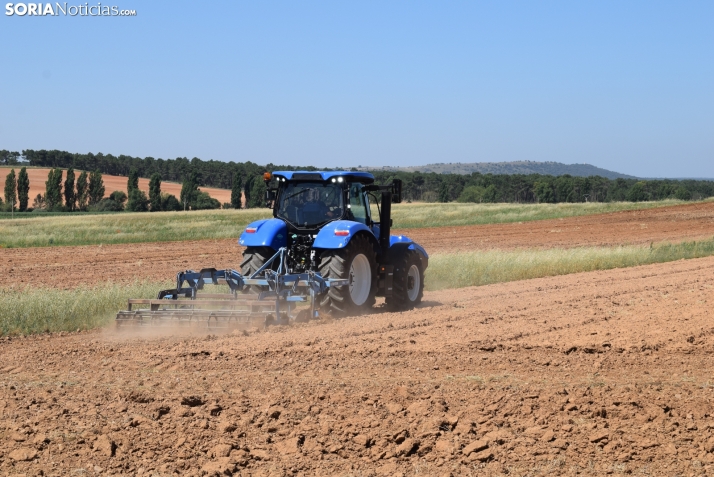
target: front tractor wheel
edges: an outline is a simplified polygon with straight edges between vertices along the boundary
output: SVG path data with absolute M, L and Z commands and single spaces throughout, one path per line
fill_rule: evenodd
M 391 310 L 398 311 L 411 309 L 420 303 L 423 297 L 424 281 L 424 272 L 421 260 L 417 252 L 413 250 L 408 250 L 401 259 L 399 259 L 395 265 L 393 283 L 393 291 L 392 296 L 386 298 L 387 307 Z
M 343 316 L 363 313 L 367 311 L 374 305 L 377 285 L 376 274 L 376 254 L 370 241 L 364 236 L 359 235 L 352 238 L 348 245 L 344 249 L 330 250 L 325 250 L 322 255 L 319 270 L 324 279 L 349 279 L 349 285 L 338 287 L 330 287 L 320 301 L 320 307 L 334 316 Z

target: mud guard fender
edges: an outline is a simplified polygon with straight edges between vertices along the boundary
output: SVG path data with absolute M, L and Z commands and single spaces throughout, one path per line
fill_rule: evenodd
M 271 219 L 259 220 L 249 224 L 241 234 L 238 243 L 243 246 L 263 246 L 272 248 L 273 250 L 277 250 L 281 247 L 287 246 L 287 227 L 284 221 L 275 218 Z
M 390 248 L 388 254 L 388 263 L 394 263 L 405 254 L 407 250 L 413 250 L 417 251 L 422 263 L 422 269 L 425 270 L 428 266 L 429 257 L 425 249 L 421 246 L 413 242 L 406 236 L 390 236 Z
M 353 236 L 361 232 L 367 232 L 374 240 L 374 234 L 367 226 L 359 222 L 339 220 L 327 224 L 319 231 L 313 245 L 314 248 L 327 249 L 337 249 L 345 247 L 350 241 Z

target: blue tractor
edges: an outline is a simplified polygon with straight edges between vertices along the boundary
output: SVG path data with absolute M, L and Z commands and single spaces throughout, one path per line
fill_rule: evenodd
M 428 255 L 424 249 L 405 236 L 391 236 L 391 204 L 401 202 L 401 181 L 395 179 L 389 187 L 376 185 L 372 174 L 364 172 L 331 171 L 327 172 L 278 171 L 264 176 L 268 186 L 267 205 L 272 208 L 274 218 L 251 223 L 240 236 L 239 243 L 245 247 L 241 269 L 244 276 L 251 276 L 282 248 L 286 249 L 287 273 L 317 272 L 323 279 L 348 280 L 347 286 L 329 287 L 327 292 L 318 297 L 320 309 L 337 316 L 362 313 L 374 305 L 376 296 L 384 296 L 388 307 L 394 310 L 407 310 L 418 304 L 423 296 L 424 272 L 428 265 Z M 374 205 L 378 212 L 377 216 L 372 215 L 374 209 L 369 205 Z
M 273 218 L 253 222 L 240 234 L 239 243 L 245 247 L 240 270 L 207 268 L 199 271 L 189 270 L 177 273 L 176 288 L 161 291 L 156 299 L 129 299 L 128 310 L 117 313 L 116 324 L 202 324 L 217 328 L 234 327 L 252 323 L 256 317 L 269 324 L 317 317 L 321 312 L 336 316 L 356 315 L 367 311 L 374 305 L 376 296 L 384 296 L 389 310 L 409 310 L 422 301 L 424 286 L 424 272 L 428 265 L 428 253 L 406 236 L 391 236 L 391 205 L 401 202 L 401 181 L 395 180 L 388 186 L 376 185 L 372 175 L 365 172 L 331 171 L 327 172 L 277 171 L 263 175 L 267 188 L 265 204 L 273 209 Z M 202 293 L 205 285 L 228 285 L 230 293 Z M 304 308 L 296 313 L 302 303 L 309 302 L 309 309 Z

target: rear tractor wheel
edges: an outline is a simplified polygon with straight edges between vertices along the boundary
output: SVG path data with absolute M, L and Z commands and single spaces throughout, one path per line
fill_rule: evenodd
M 241 264 L 241 274 L 247 278 L 249 277 L 263 266 L 276 252 L 271 247 L 247 247 L 243 253 L 243 260 Z M 251 290 L 258 293 L 267 290 L 267 286 L 253 286 L 251 287 L 247 287 L 247 290 Z M 277 258 L 271 265 L 270 269 L 276 270 L 278 265 Z
M 374 305 L 377 285 L 376 272 L 376 255 L 373 245 L 365 236 L 357 235 L 351 239 L 347 246 L 342 249 L 330 250 L 325 250 L 322 255 L 319 270 L 324 279 L 349 279 L 349 285 L 338 287 L 330 287 L 320 300 L 320 307 L 334 316 L 341 316 L 358 314 L 366 312 Z
M 394 267 L 393 290 L 392 296 L 385 299 L 388 308 L 395 311 L 408 310 L 413 308 L 420 303 L 423 297 L 424 281 L 424 272 L 422 263 L 417 251 L 412 250 L 407 250 L 403 257 L 398 260 Z

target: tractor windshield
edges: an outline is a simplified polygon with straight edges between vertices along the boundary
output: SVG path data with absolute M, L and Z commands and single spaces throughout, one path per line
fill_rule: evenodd
M 290 222 L 298 227 L 312 227 L 340 218 L 343 214 L 343 205 L 342 188 L 336 184 L 316 182 L 301 182 L 297 183 L 290 183 L 280 192 L 279 205 L 276 216 Z

